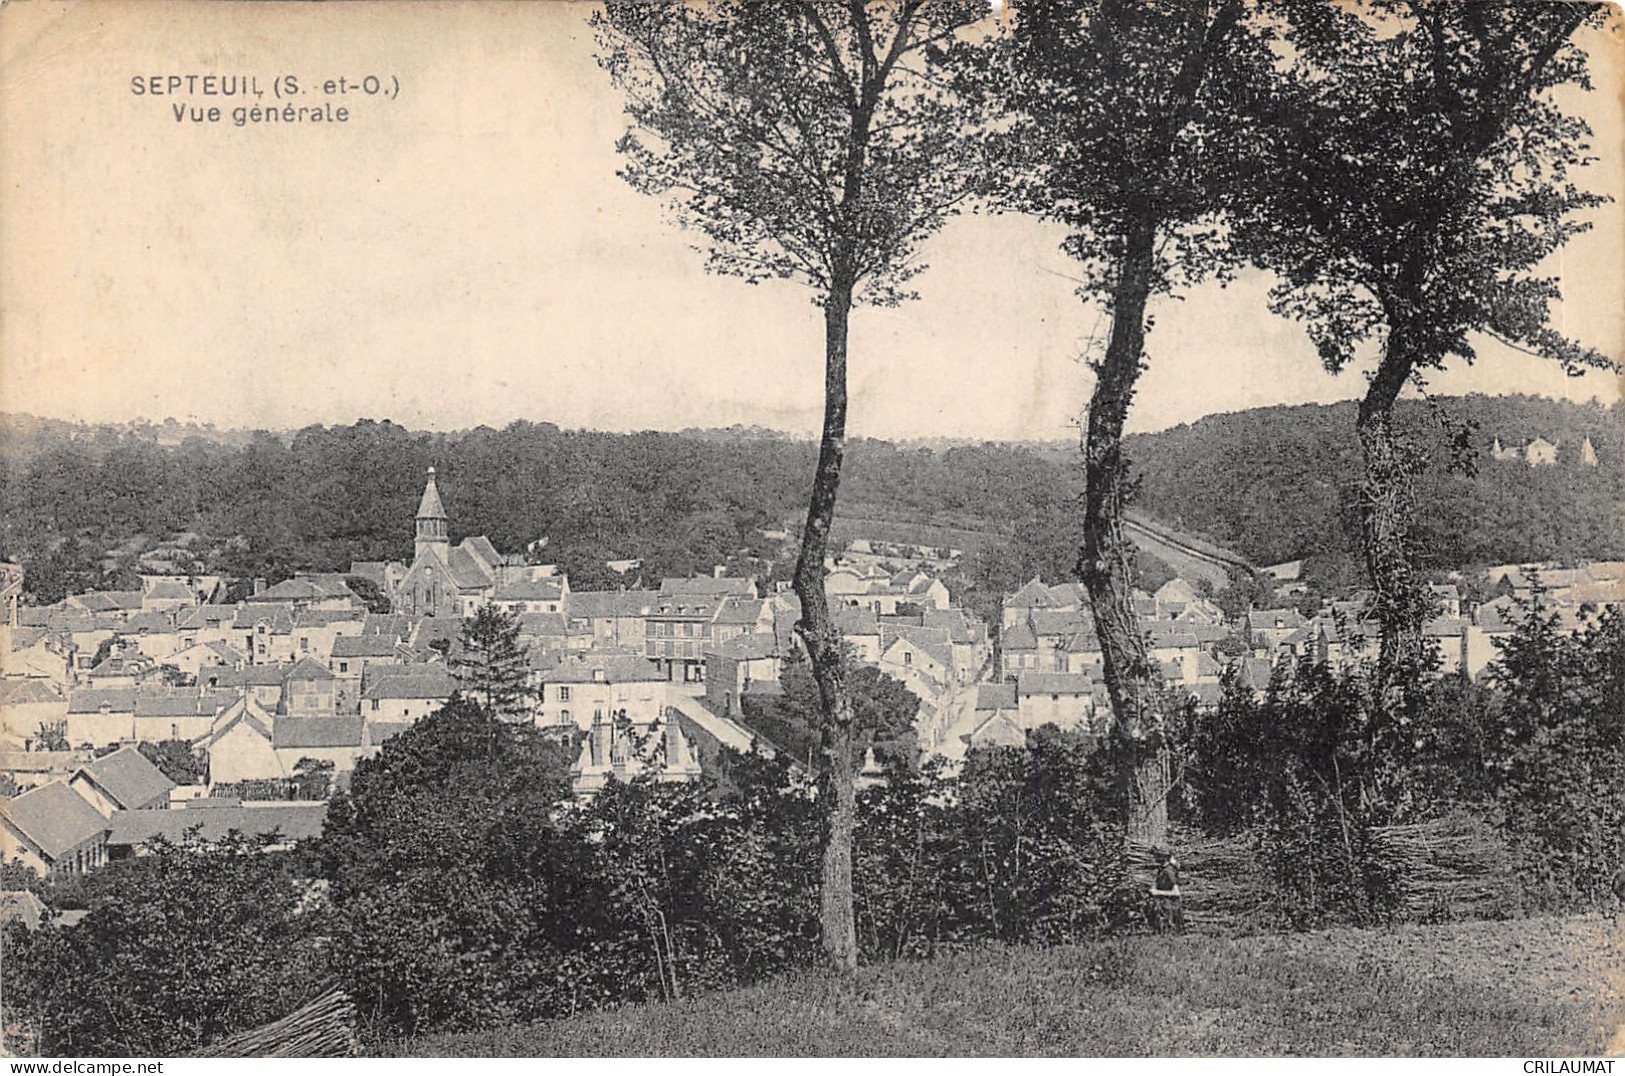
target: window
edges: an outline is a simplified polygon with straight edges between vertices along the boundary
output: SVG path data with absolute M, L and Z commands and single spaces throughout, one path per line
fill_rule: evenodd
M 342 673 L 347 673 L 349 665 L 348 661 L 339 661 L 339 671 Z
M 912 661 L 913 656 L 911 652 L 905 652 L 903 656 L 904 659 L 903 664 L 906 666 L 911 666 L 913 662 Z
M 568 724 L 571 720 L 571 714 L 569 710 L 562 710 L 560 714 L 560 724 Z
M 299 641 L 299 649 L 302 651 L 309 651 L 309 636 L 300 636 Z
M 571 689 L 567 686 L 559 686 L 557 696 L 559 702 L 568 702 L 571 698 Z
M 374 699 L 370 701 L 372 702 L 371 708 L 374 712 L 380 709 L 380 700 Z

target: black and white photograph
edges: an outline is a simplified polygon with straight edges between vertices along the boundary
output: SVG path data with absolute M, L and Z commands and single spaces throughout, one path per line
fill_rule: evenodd
M 8 0 L 0 10 L 0 1045 L 9 1073 L 231 1073 L 244 1059 L 593 1058 L 1137 1058 L 1177 1068 L 1236 1058 L 1479 1058 L 1489 1072 L 1606 1076 L 1625 1043 L 1625 10 L 1577 0 Z

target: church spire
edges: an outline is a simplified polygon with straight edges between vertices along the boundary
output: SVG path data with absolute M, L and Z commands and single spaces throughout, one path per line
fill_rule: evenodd
M 445 520 L 447 517 L 436 487 L 435 477 L 436 473 L 434 466 L 430 466 L 427 470 L 427 480 L 425 490 L 417 512 L 417 520 L 436 519 Z
M 420 559 L 425 552 L 434 552 L 443 563 L 449 561 L 450 552 L 447 516 L 436 487 L 435 468 L 431 466 L 427 469 L 426 486 L 416 515 L 416 552 Z

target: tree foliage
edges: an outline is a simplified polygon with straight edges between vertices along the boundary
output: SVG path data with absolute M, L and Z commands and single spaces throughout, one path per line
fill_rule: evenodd
M 16 923 L 5 926 L 5 1024 L 29 1030 L 39 1053 L 60 1055 L 177 1056 L 223 1037 L 280 1018 L 319 994 L 327 986 L 327 961 L 320 941 L 326 916 L 292 855 L 262 852 L 262 842 L 234 834 L 206 849 L 191 840 L 151 842 L 144 856 L 110 866 L 96 884 L 113 898 L 99 901 L 79 925 L 66 929 L 51 924 L 33 932 Z
M 207 771 L 207 763 L 193 748 L 190 742 L 182 740 L 168 740 L 156 743 L 140 742 L 137 746 L 140 753 L 171 781 L 180 786 L 202 784 Z
M 1572 42 L 1577 29 L 1604 16 L 1606 5 L 1579 3 L 1444 4 L 1409 0 L 1370 0 L 1336 7 L 1307 3 L 1287 5 L 1291 69 L 1258 111 L 1271 157 L 1240 226 L 1260 258 L 1284 278 L 1271 295 L 1275 310 L 1304 321 L 1327 369 L 1341 370 L 1365 341 L 1381 336 L 1381 357 L 1357 414 L 1366 474 L 1359 501 L 1363 550 L 1384 631 L 1384 669 L 1411 656 L 1430 608 L 1413 575 L 1409 527 L 1418 450 L 1393 430 L 1392 409 L 1400 391 L 1454 356 L 1471 363 L 1479 333 L 1556 361 L 1571 372 L 1614 364 L 1596 351 L 1566 338 L 1552 326 L 1552 306 L 1561 296 L 1547 259 L 1588 225 L 1582 214 L 1607 200 L 1578 187 L 1573 174 L 1591 160 L 1588 125 L 1557 102 L 1554 91 L 1569 84 L 1588 89 L 1585 52 Z
M 1489 712 L 1484 764 L 1495 776 L 1492 801 L 1501 808 L 1535 903 L 1552 906 L 1604 903 L 1618 871 L 1625 868 L 1625 791 L 1619 776 L 1625 772 L 1625 617 L 1616 609 L 1594 618 L 1576 635 L 1560 631 L 1557 616 L 1535 605 L 1519 629 L 1504 644 L 1491 676 L 1499 704 Z
M 669 3 L 610 3 L 598 20 L 601 63 L 625 95 L 631 127 L 618 145 L 625 158 L 622 176 L 642 192 L 665 199 L 680 224 L 704 234 L 709 268 L 750 281 L 789 278 L 810 287 L 821 305 L 832 292 L 849 292 L 843 299 L 893 305 L 907 297 L 906 283 L 921 270 L 918 245 L 960 207 L 982 177 L 957 141 L 964 116 L 928 63 L 928 50 L 939 49 L 985 10 L 975 3 L 909 1 L 885 7 L 815 0 L 781 4 L 727 2 L 700 6 Z
M 1145 360 L 1150 301 L 1192 280 L 1232 270 L 1237 258 L 1221 225 L 1239 174 L 1250 165 L 1253 145 L 1233 101 L 1256 94 L 1271 72 L 1266 23 L 1251 18 L 1243 0 L 1200 0 L 1154 5 L 1076 0 L 1043 0 L 1019 5 L 1007 46 L 984 80 L 1010 113 L 1009 126 L 993 136 L 1011 163 L 1010 201 L 1016 207 L 1059 222 L 1069 230 L 1063 247 L 1083 268 L 1082 298 L 1097 302 L 1112 318 L 1104 352 L 1089 357 L 1095 375 L 1083 445 L 1084 491 L 1078 574 L 1088 589 L 1117 731 L 1135 749 L 1124 752 L 1122 781 L 1132 791 L 1129 836 L 1137 842 L 1162 843 L 1166 835 L 1165 790 L 1160 787 L 1161 719 L 1150 706 L 1155 672 L 1138 629 L 1132 602 L 1131 552 L 1122 521 L 1132 484 L 1121 446 L 1126 419 Z
M 775 565 L 777 579 L 789 577 L 799 544 L 765 539 L 805 502 L 805 475 L 816 459 L 813 445 L 786 439 L 725 439 L 707 432 L 608 434 L 518 424 L 446 435 L 374 432 L 401 457 L 400 475 L 355 448 L 365 426 L 304 431 L 279 453 L 290 474 L 344 470 L 353 520 L 345 524 L 289 478 L 268 489 L 247 484 L 245 448 L 225 445 L 161 448 L 154 457 L 164 492 L 206 484 L 212 493 L 208 512 L 185 518 L 202 571 L 243 571 L 248 567 L 234 535 L 254 551 L 279 541 L 281 570 L 347 571 L 351 561 L 411 557 L 412 513 L 429 459 L 445 472 L 441 487 L 459 534 L 488 534 L 499 549 L 517 549 L 546 532 L 545 556 L 570 574 L 573 590 L 628 586 L 725 564 Z M 1434 400 L 1455 424 L 1472 427 L 1477 466 L 1469 473 L 1447 467 L 1451 453 L 1430 406 L 1401 400 L 1394 420 L 1433 460 L 1416 481 L 1417 496 L 1432 506 L 1411 530 L 1419 570 L 1540 560 L 1621 559 L 1625 544 L 1613 519 L 1625 488 L 1625 446 L 1618 409 L 1528 397 L 1471 396 Z M 1328 589 L 1360 587 L 1358 498 L 1360 457 L 1352 404 L 1254 409 L 1124 439 L 1142 510 L 1164 522 L 1202 535 L 1264 564 L 1310 557 Z M 1038 574 L 1052 582 L 1072 577 L 1080 535 L 1081 480 L 1063 446 L 958 445 L 933 451 L 861 438 L 850 442 L 832 543 L 874 530 L 941 543 L 940 529 L 966 532 L 951 543 L 967 551 L 949 584 L 957 600 L 994 622 L 1001 598 Z M 85 544 L 92 573 L 69 590 L 109 585 L 96 562 L 131 539 L 105 512 L 116 476 L 85 451 L 72 478 L 96 495 L 76 509 L 35 479 L 33 464 L 54 440 L 8 443 L 0 478 L 0 543 L 25 565 L 30 596 L 47 599 L 44 548 L 61 539 L 50 521 L 54 515 Z M 1492 438 L 1517 448 L 1537 436 L 1561 443 L 1557 467 L 1489 459 Z M 631 576 L 614 575 L 601 562 L 615 556 L 642 557 L 644 566 Z M 720 513 L 730 528 L 689 528 L 687 520 Z M 1599 459 L 1595 468 L 1581 466 L 1576 449 L 1588 437 Z
M 550 912 L 564 905 L 552 899 L 554 814 L 569 792 L 571 746 L 459 697 L 387 742 L 376 757 L 358 763 L 348 792 L 333 798 L 323 839 L 324 872 L 331 881 L 335 913 L 334 960 L 364 1016 L 375 1024 L 408 1032 L 546 1015 L 556 998 L 546 985 L 555 982 L 549 938 L 571 926 Z
M 454 676 L 466 698 L 496 716 L 509 719 L 522 719 L 531 713 L 537 692 L 532 685 L 529 657 L 520 640 L 519 618 L 487 603 L 463 623 L 458 645 L 449 659 Z
M 1625 539 L 1614 522 L 1625 493 L 1625 408 L 1527 397 L 1469 396 L 1420 401 L 1400 400 L 1394 409 L 1394 428 L 1425 457 L 1425 467 L 1414 478 L 1416 497 L 1429 508 L 1410 527 L 1413 564 L 1421 574 L 1479 566 L 1536 561 L 1576 562 L 1625 558 Z M 1213 416 L 1153 434 L 1133 435 L 1125 442 L 1139 480 L 1137 503 L 1148 515 L 1241 553 L 1260 566 L 1301 559 L 1324 591 L 1347 593 L 1364 585 L 1359 515 L 1362 457 L 1354 427 L 1357 406 L 1344 404 L 1281 406 Z M 1490 454 L 1495 441 L 1518 450 L 1538 436 L 1559 445 L 1556 466 L 1530 466 L 1524 459 L 1496 460 Z M 1453 427 L 1471 429 L 1466 466 L 1454 466 L 1453 437 L 1440 421 L 1440 411 Z M 1590 440 L 1599 464 L 1584 466 L 1579 448 Z
M 854 733 L 860 741 L 876 746 L 877 757 L 911 766 L 918 754 L 914 726 L 921 700 L 902 683 L 873 667 L 849 659 L 849 681 L 854 706 Z M 797 760 L 815 759 L 821 740 L 822 715 L 817 686 L 804 658 L 797 655 L 786 662 L 780 674 L 781 695 L 747 696 L 744 701 L 745 722 L 770 742 Z M 853 758 L 854 767 L 862 760 Z
M 922 269 L 918 246 L 972 195 L 986 176 L 964 141 L 965 117 L 950 84 L 928 61 L 985 11 L 973 0 L 906 0 L 894 5 L 815 0 L 781 4 L 722 2 L 705 5 L 627 0 L 609 3 L 593 22 L 599 33 L 600 61 L 625 96 L 631 127 L 618 145 L 626 161 L 621 174 L 638 190 L 664 198 L 680 223 L 704 234 L 709 269 L 748 280 L 791 279 L 809 287 L 824 316 L 825 387 L 823 427 L 793 584 L 802 606 L 798 627 L 819 689 L 823 718 L 825 805 L 824 943 L 834 965 L 851 971 L 857 965 L 851 874 L 854 792 L 851 775 L 853 711 L 838 639 L 828 612 L 822 577 L 846 448 L 849 313 L 855 304 L 895 305 L 910 296 L 904 285 Z

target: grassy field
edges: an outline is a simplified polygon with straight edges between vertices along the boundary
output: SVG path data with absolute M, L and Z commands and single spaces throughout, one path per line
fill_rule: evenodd
M 972 950 L 921 962 L 866 968 L 850 983 L 822 974 L 801 974 L 752 988 L 664 1005 L 639 1006 L 529 1026 L 396 1042 L 387 1052 L 419 1056 L 558 1055 L 674 1056 L 1027 1055 L 1417 1055 L 1558 1056 L 1625 1051 L 1625 926 L 1597 916 L 1228 939 L 1198 936 L 1118 939 L 1084 946 Z

